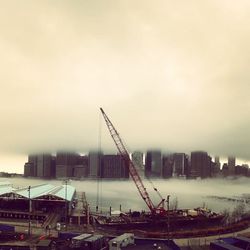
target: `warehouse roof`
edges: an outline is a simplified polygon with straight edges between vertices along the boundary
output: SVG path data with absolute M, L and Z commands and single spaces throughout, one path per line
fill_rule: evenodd
M 56 199 L 71 201 L 73 199 L 75 192 L 75 187 L 74 187 L 70 185 L 65 185 L 57 186 L 50 184 L 42 184 L 34 186 L 27 187 L 19 189 L 15 189 L 10 186 L 1 186 L 1 183 L 0 185 L 0 195 L 8 194 L 12 193 L 13 195 L 17 195 L 26 198 L 36 199 L 40 198 L 41 199 L 45 199 L 49 197 Z M 30 187 L 30 192 L 29 190 Z

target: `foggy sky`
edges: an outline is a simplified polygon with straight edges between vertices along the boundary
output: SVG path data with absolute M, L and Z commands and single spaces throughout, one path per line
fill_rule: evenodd
M 30 152 L 69 149 L 84 152 L 98 147 L 99 135 L 101 133 L 101 148 L 111 150 L 115 150 L 104 123 L 99 125 L 100 114 L 99 107 L 103 107 L 131 150 L 137 149 L 160 148 L 166 151 L 188 152 L 199 149 L 220 155 L 231 155 L 250 160 L 250 134 L 249 66 L 250 56 L 250 2 L 246 0 L 204 0 L 200 1 L 162 0 L 155 1 L 143 0 L 124 1 L 118 0 L 99 1 L 95 0 L 73 1 L 30 1 L 9 0 L 0 2 L 0 80 L 1 84 L 0 101 L 1 128 L 0 133 L 0 166 L 2 170 L 8 166 L 17 171 L 23 168 L 23 157 Z M 11 164 L 15 159 L 19 159 L 17 164 Z

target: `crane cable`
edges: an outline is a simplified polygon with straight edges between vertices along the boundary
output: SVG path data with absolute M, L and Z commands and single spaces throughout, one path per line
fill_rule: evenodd
M 99 211 L 99 205 L 102 211 L 102 179 L 100 175 L 101 175 L 101 150 L 102 128 L 102 118 L 100 113 L 99 115 L 99 119 L 98 136 L 98 153 L 97 151 L 98 157 L 98 163 L 97 180 L 97 188 L 96 205 L 96 211 Z
M 162 201 L 164 198 L 163 197 L 155 186 L 150 178 L 150 177 L 145 175 L 146 180 L 150 183 L 154 191 L 156 191 L 156 192 Z M 141 164 L 139 164 L 138 159 L 135 159 L 135 162 L 136 166 L 139 166 L 141 170 L 144 170 Z
M 163 196 L 161 194 L 155 186 L 149 176 L 145 176 L 148 182 L 149 182 L 153 189 L 158 195 L 160 197 L 161 201 L 164 200 Z M 122 139 L 122 137 L 119 133 L 119 135 L 121 138 L 125 146 L 128 150 L 130 153 L 131 151 L 126 143 L 126 139 L 125 141 L 123 137 Z M 144 170 L 142 166 L 138 161 L 138 159 L 136 159 L 135 164 L 137 167 L 138 165 L 140 169 L 143 170 Z

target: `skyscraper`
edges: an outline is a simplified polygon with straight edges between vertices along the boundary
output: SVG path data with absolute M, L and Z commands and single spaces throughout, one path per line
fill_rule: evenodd
M 172 172 L 173 177 L 186 177 L 187 167 L 187 158 L 185 154 L 186 153 L 175 153 L 173 156 L 173 174 Z
M 162 161 L 162 177 L 165 178 L 169 178 L 173 176 L 173 155 L 169 155 L 167 156 L 163 156 Z
M 32 176 L 36 177 L 37 175 L 37 155 L 32 154 L 34 155 L 29 155 L 28 158 L 28 163 L 30 164 L 29 166 L 30 170 L 29 174 L 30 172 L 30 176 Z
M 234 156 L 229 156 L 228 159 L 228 167 L 229 175 L 234 175 L 235 173 L 235 166 L 236 160 Z
M 143 153 L 138 151 L 136 151 L 132 153 L 132 162 L 133 162 L 135 167 L 137 171 L 140 176 L 141 177 L 143 178 L 144 177 L 144 173 L 145 169 L 144 171 L 143 158 Z
M 46 178 L 51 178 L 52 176 L 52 156 L 49 154 L 41 154 L 37 155 L 37 177 Z
M 69 152 L 57 152 L 56 159 L 56 176 L 57 178 L 72 177 L 73 175 L 73 169 L 76 164 L 77 166 L 79 156 L 77 153 Z
M 104 155 L 102 156 L 101 173 L 101 177 L 104 178 L 129 178 L 129 169 L 127 165 L 126 167 L 124 160 L 123 160 L 121 155 Z
M 161 151 L 157 150 L 153 150 L 155 151 L 147 151 L 146 155 L 145 166 L 145 174 L 146 176 L 161 177 L 162 175 L 162 158 Z
M 211 170 L 211 176 L 218 176 L 220 173 L 220 167 L 221 165 L 219 156 L 215 156 L 214 161 L 213 163 L 212 161 Z
M 189 175 L 191 177 L 199 177 L 204 178 L 211 177 L 211 158 L 212 157 L 208 156 L 207 152 L 199 151 L 195 151 L 197 152 L 191 152 L 191 167 Z
M 98 178 L 100 177 L 100 173 L 101 161 L 102 153 L 97 151 L 93 151 L 89 152 L 89 177 L 94 178 Z

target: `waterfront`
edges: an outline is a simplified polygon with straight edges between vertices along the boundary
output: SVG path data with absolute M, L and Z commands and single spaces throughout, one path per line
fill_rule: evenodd
M 214 199 L 210 199 L 206 197 L 211 195 L 216 196 L 230 197 L 239 196 L 243 194 L 249 193 L 249 181 L 245 178 L 233 179 L 235 180 L 221 179 L 191 180 L 170 179 L 172 180 L 153 180 L 154 185 L 161 193 L 163 197 L 165 197 L 170 194 L 170 204 L 175 205 L 177 204 L 178 208 L 189 208 L 205 206 L 217 212 L 221 212 L 225 209 L 234 209 L 238 202 L 229 201 Z M 86 192 L 86 196 L 92 210 L 95 209 L 98 199 L 99 210 L 108 211 L 110 205 L 114 210 L 118 210 L 121 204 L 123 210 L 145 210 L 147 209 L 136 188 L 132 181 L 111 181 L 77 180 L 70 180 L 69 184 L 74 186 L 78 192 Z M 47 183 L 58 185 L 62 184 L 62 180 L 48 180 L 24 178 L 1 178 L 0 181 L 8 181 L 12 183 L 14 188 L 18 188 L 37 185 Z M 156 192 L 153 191 L 153 188 L 146 179 L 144 182 L 150 195 L 155 203 L 159 202 L 159 198 Z M 248 204 L 245 209 L 250 210 L 250 208 Z

